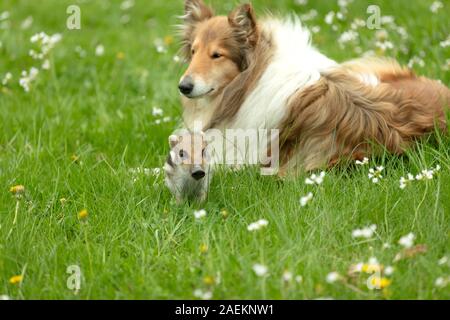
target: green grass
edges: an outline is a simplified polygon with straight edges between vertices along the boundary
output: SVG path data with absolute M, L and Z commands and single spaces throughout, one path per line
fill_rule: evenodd
M 157 53 L 154 41 L 173 35 L 176 16 L 182 13 L 182 1 L 137 1 L 128 12 L 130 23 L 121 24 L 120 1 L 28 1 L 2 0 L 0 11 L 10 10 L 10 29 L 0 29 L 0 79 L 9 70 L 15 78 L 0 94 L 0 293 L 15 299 L 140 299 L 193 298 L 194 289 L 212 290 L 214 299 L 312 299 L 322 297 L 345 299 L 449 299 L 450 289 L 435 286 L 436 278 L 450 276 L 449 264 L 438 264 L 439 259 L 450 254 L 450 138 L 435 134 L 399 158 L 387 155 L 371 160 L 370 166 L 385 165 L 385 178 L 376 186 L 367 177 L 368 167 L 337 168 L 329 171 L 322 185 L 314 188 L 304 184 L 305 176 L 283 181 L 270 177 L 261 177 L 256 169 L 234 172 L 220 172 L 213 180 L 208 201 L 204 206 L 209 214 L 199 222 L 194 219 L 193 212 L 198 206 L 176 205 L 160 176 L 132 175 L 129 168 L 161 167 L 168 149 L 167 137 L 179 123 L 181 112 L 177 84 L 185 66 L 172 60 L 179 47 L 168 38 L 167 53 Z M 360 42 L 340 48 L 336 40 L 357 16 L 365 20 L 368 4 L 379 4 L 382 14 L 395 16 L 396 22 L 407 30 L 409 38 L 404 40 L 389 26 L 389 38 L 396 46 L 383 54 L 394 57 L 406 64 L 413 57 L 422 55 L 426 65 L 415 67 L 418 72 L 450 84 L 450 76 L 445 67 L 450 51 L 438 45 L 450 34 L 449 1 L 443 1 L 445 7 L 434 15 L 428 10 L 432 1 L 353 1 L 345 20 L 337 23 L 337 32 L 323 21 L 328 11 L 339 9 L 335 1 L 311 1 L 305 6 L 294 5 L 294 1 L 254 1 L 258 14 L 267 9 L 284 14 L 294 11 L 302 15 L 314 7 L 318 17 L 304 23 L 310 26 L 321 26 L 321 31 L 313 36 L 315 44 L 329 56 L 340 61 L 374 48 L 375 30 L 360 29 Z M 51 53 L 51 71 L 41 71 L 28 94 L 17 84 L 21 71 L 39 65 L 28 56 L 31 35 L 41 31 L 63 34 L 63 38 Z M 331 284 L 326 282 L 326 275 L 334 270 L 345 276 L 350 265 L 373 257 L 395 268 L 388 291 L 370 290 L 365 286 L 366 275 Z M 426 244 L 428 251 L 394 263 L 393 258 L 401 250 L 398 239 L 411 231 L 416 235 L 415 244 Z M 399 189 L 399 177 L 438 165 L 443 169 L 433 180 L 416 182 L 404 190 Z M 66 30 L 66 6 L 78 2 L 82 11 L 82 30 Z M 75 295 L 66 285 L 69 265 L 78 265 L 82 272 L 81 290 Z M 372 224 L 378 225 L 376 237 L 369 240 L 352 239 L 352 230 Z M 17 201 L 8 189 L 18 183 L 26 187 L 25 196 L 18 202 L 17 223 L 13 224 Z M 269 220 L 268 227 L 255 233 L 247 232 L 247 225 L 261 218 Z M 154 106 L 161 107 L 170 121 L 156 125 L 152 110 Z M 258 278 L 251 269 L 255 263 L 266 264 L 270 271 L 266 278 Z M 282 282 L 285 269 L 304 278 L 302 284 Z M 234 1 L 212 1 L 221 13 L 231 9 Z M 314 199 L 303 209 L 298 199 L 310 191 L 314 192 Z M 30 28 L 23 30 L 19 25 L 29 15 L 35 20 Z M 95 57 L 95 47 L 100 43 L 105 46 L 105 56 Z M 20 284 L 9 284 L 10 277 L 21 274 L 25 277 Z M 87 219 L 80 221 L 77 215 L 84 207 L 90 212 Z M 208 288 L 203 279 L 209 276 L 216 281 Z M 226 219 L 219 213 L 223 208 L 230 213 Z M 86 56 L 81 58 L 76 46 L 85 50 Z M 202 245 L 209 247 L 206 253 L 199 252 Z M 116 58 L 121 51 L 124 59 Z M 63 206 L 60 198 L 68 199 Z

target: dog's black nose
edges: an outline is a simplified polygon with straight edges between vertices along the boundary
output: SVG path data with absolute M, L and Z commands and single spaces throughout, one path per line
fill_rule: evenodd
M 187 76 L 181 81 L 178 88 L 182 94 L 187 95 L 191 94 L 194 88 L 194 84 L 191 77 Z
M 191 175 L 195 180 L 199 180 L 205 177 L 205 171 L 201 170 L 196 170 L 191 173 Z

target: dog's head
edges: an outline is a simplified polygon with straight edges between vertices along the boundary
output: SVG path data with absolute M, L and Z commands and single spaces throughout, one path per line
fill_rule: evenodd
M 213 97 L 217 95 L 241 72 L 248 67 L 248 55 L 258 40 L 258 29 L 253 9 L 249 3 L 235 9 L 227 16 L 215 16 L 211 8 L 205 5 L 202 0 L 185 0 L 185 13 L 183 17 L 184 23 L 182 31 L 184 53 L 189 62 L 189 66 L 179 82 L 179 90 L 185 96 L 192 99 L 209 96 Z

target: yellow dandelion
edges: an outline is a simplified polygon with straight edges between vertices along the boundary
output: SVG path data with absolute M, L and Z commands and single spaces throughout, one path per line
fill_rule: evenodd
M 215 282 L 213 277 L 211 276 L 205 276 L 203 279 L 204 284 L 210 286 L 214 284 L 214 282 Z
M 200 247 L 200 253 L 204 254 L 208 252 L 208 246 L 206 244 L 202 244 Z
M 78 156 L 74 154 L 71 156 L 71 158 L 72 162 L 77 163 L 79 162 L 79 156 Z
M 23 276 L 21 275 L 16 275 L 12 277 L 9 280 L 10 284 L 14 284 L 13 285 L 21 283 L 23 279 Z
M 377 277 L 375 276 L 370 279 L 370 283 L 372 286 L 373 287 L 379 289 L 383 289 L 387 287 L 391 284 L 392 281 L 391 280 L 384 277 Z
M 125 54 L 122 52 L 118 52 L 116 56 L 117 59 L 119 60 L 123 60 L 125 58 Z
M 380 271 L 382 268 L 382 266 L 378 264 L 363 264 L 361 268 L 361 271 L 365 273 L 371 274 L 376 272 L 380 272 Z
M 78 219 L 84 219 L 88 217 L 88 211 L 85 209 L 81 210 L 78 214 Z
M 22 185 L 17 185 L 15 186 L 14 186 L 10 188 L 10 192 L 14 194 L 15 195 L 19 195 L 24 193 L 25 189 L 26 188 Z
M 225 209 L 224 209 L 220 211 L 220 215 L 221 214 L 223 218 L 227 218 L 229 214 L 227 210 Z
M 174 38 L 171 36 L 169 35 L 164 37 L 164 42 L 167 46 L 171 45 L 174 41 Z

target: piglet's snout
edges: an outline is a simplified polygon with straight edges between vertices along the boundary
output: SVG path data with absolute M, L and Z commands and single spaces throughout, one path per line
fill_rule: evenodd
M 204 170 L 199 166 L 194 166 L 191 171 L 191 175 L 195 180 L 199 180 L 205 177 L 206 174 Z

